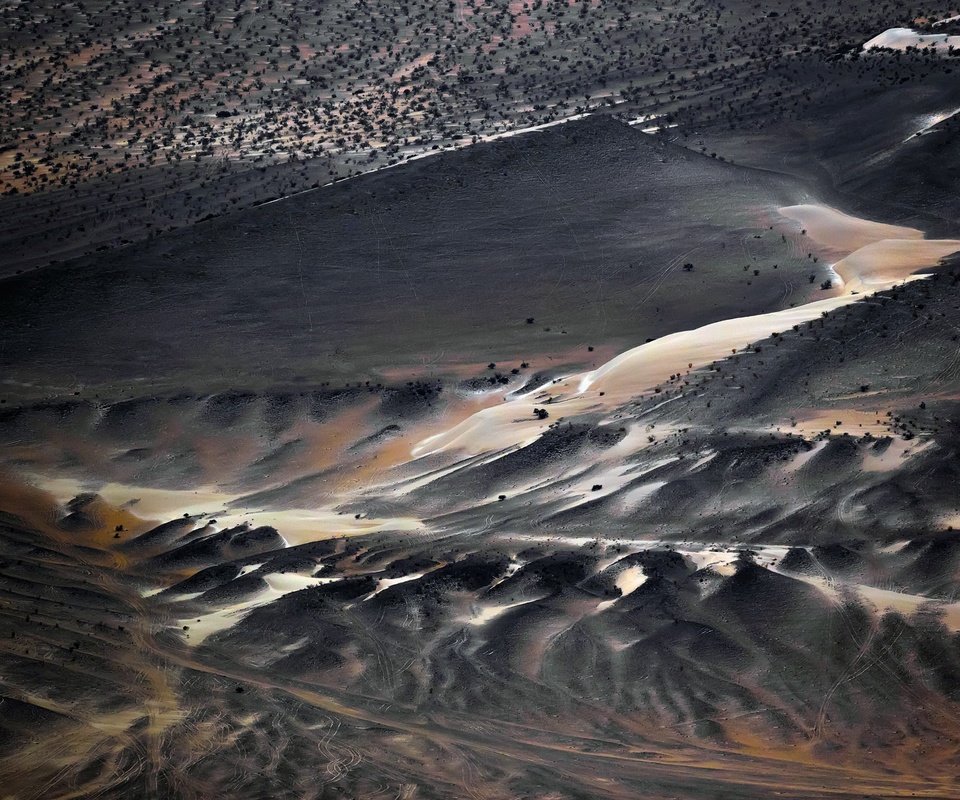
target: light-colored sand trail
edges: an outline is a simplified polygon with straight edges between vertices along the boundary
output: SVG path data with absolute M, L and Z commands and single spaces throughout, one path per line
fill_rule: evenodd
M 345 536 L 369 534 L 387 530 L 415 532 L 422 527 L 421 520 L 411 517 L 359 518 L 328 507 L 278 509 L 242 505 L 245 496 L 224 491 L 212 486 L 183 490 L 161 489 L 116 483 L 86 482 L 71 478 L 45 478 L 41 476 L 31 476 L 34 481 L 58 501 L 62 503 L 87 492 L 94 492 L 110 504 L 133 511 L 140 519 L 157 521 L 188 515 L 206 519 L 212 516 L 217 520 L 217 531 L 236 525 L 272 526 L 281 531 L 286 542 L 291 545 Z M 130 498 L 136 498 L 136 504 L 129 505 Z
M 498 406 L 486 408 L 442 432 L 421 441 L 411 450 L 414 458 L 446 451 L 474 455 L 525 446 L 539 438 L 553 422 L 584 414 L 610 412 L 656 388 L 671 377 L 708 364 L 767 337 L 813 319 L 862 298 L 866 294 L 881 291 L 917 277 L 916 270 L 937 265 L 942 258 L 960 250 L 960 240 L 926 240 L 918 229 L 863 220 L 825 206 L 809 204 L 778 208 L 780 215 L 801 227 L 812 246 L 840 256 L 833 268 L 843 282 L 843 293 L 793 308 L 716 322 L 691 330 L 674 333 L 624 352 L 594 371 L 570 376 L 506 400 Z M 546 410 L 547 418 L 539 418 L 534 409 Z

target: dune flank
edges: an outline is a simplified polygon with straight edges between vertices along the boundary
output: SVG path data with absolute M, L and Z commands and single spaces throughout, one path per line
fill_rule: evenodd
M 834 266 L 843 281 L 845 293 L 774 312 L 720 321 L 687 331 L 681 331 L 641 345 L 620 354 L 596 370 L 566 377 L 482 410 L 453 427 L 419 442 L 411 451 L 414 458 L 445 451 L 457 451 L 467 454 L 491 453 L 531 443 L 554 422 L 587 413 L 609 413 L 635 397 L 642 396 L 672 377 L 722 358 L 768 336 L 809 321 L 869 294 L 887 289 L 913 277 L 917 269 L 936 266 L 942 258 L 960 250 L 960 240 L 925 240 L 920 230 L 857 218 L 826 206 L 802 205 L 778 209 L 783 216 L 803 225 L 812 242 L 843 256 Z

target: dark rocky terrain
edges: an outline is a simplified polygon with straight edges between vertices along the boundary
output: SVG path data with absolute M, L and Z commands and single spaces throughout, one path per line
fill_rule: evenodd
M 952 9 L 883 5 L 515 3 L 304 6 L 272 0 L 258 5 L 7 4 L 3 22 L 0 272 L 0 795 L 21 798 L 703 798 L 943 798 L 960 796 L 960 283 L 955 56 L 931 51 L 860 49 L 887 27 L 953 33 Z M 515 136 L 483 137 L 588 112 L 588 116 Z
M 489 135 L 611 107 L 628 118 L 657 117 L 650 125 L 678 125 L 675 135 L 724 156 L 717 133 L 748 134 L 812 119 L 867 108 L 871 95 L 894 91 L 894 115 L 903 117 L 943 93 L 957 93 L 951 60 L 920 52 L 894 53 L 881 64 L 857 54 L 861 45 L 888 27 L 927 25 L 956 11 L 947 5 L 914 10 L 895 3 L 856 2 L 841 9 L 812 3 L 682 2 L 476 2 L 361 4 L 348 0 L 312 5 L 294 1 L 208 0 L 192 5 L 106 0 L 63 3 L 11 1 L 0 25 L 5 54 L 0 62 L 0 110 L 4 123 L 0 154 L 0 240 L 8 269 L 27 269 L 113 248 L 257 203 Z M 860 125 L 843 133 L 858 148 L 864 139 Z

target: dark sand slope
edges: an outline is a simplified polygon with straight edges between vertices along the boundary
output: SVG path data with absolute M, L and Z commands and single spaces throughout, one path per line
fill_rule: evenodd
M 811 65 L 783 65 L 773 68 L 800 91 L 813 92 L 816 99 L 789 119 L 780 119 L 767 108 L 748 109 L 737 123 L 696 119 L 696 134 L 683 130 L 682 140 L 688 144 L 701 143 L 731 159 L 790 174 L 805 175 L 817 184 L 819 197 L 867 217 L 916 225 L 934 235 L 954 235 L 960 206 L 955 185 L 960 171 L 958 140 L 960 129 L 960 89 L 951 60 L 900 54 L 869 53 L 852 62 Z
M 64 389 L 140 394 L 152 388 L 201 390 L 298 380 L 354 379 L 511 359 L 535 360 L 582 351 L 576 358 L 588 366 L 586 345 L 622 349 L 638 341 L 723 318 L 761 312 L 799 302 L 822 281 L 822 265 L 811 263 L 801 246 L 769 229 L 772 209 L 802 201 L 804 190 L 793 180 L 723 163 L 659 141 L 610 118 L 599 117 L 428 159 L 203 224 L 113 253 L 4 280 L 0 311 L 5 344 L 0 357 L 11 395 L 60 393 Z

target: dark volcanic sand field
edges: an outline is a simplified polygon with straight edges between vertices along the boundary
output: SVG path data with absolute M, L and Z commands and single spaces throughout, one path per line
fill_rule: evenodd
M 229 173 L 150 172 L 162 212 L 118 211 L 101 253 L 72 242 L 52 266 L 43 233 L 32 213 L 57 215 L 56 162 L 79 198 L 100 197 L 74 174 L 83 154 L 56 146 L 39 176 L 19 165 L 6 198 L 24 232 L 0 278 L 0 796 L 18 798 L 384 798 L 586 799 L 958 798 L 960 790 L 960 274 L 955 157 L 959 100 L 949 54 L 859 52 L 860 43 L 899 23 L 936 30 L 893 6 L 843 9 L 614 5 L 450 5 L 456 40 L 480 51 L 449 49 L 410 77 L 411 103 L 444 98 L 429 127 L 415 114 L 377 127 L 384 148 L 408 135 L 465 146 L 317 189 L 308 186 L 368 158 L 346 144 L 372 85 L 339 106 L 314 139 L 292 109 L 416 53 L 384 50 L 363 70 L 332 52 L 310 53 L 331 18 L 362 43 L 384 22 L 381 8 L 348 25 L 352 4 L 330 4 L 299 25 L 298 56 L 254 57 L 301 8 L 228 9 L 209 4 L 106 17 L 136 58 L 76 49 L 76 30 L 62 60 L 44 14 L 5 24 L 18 59 L 40 58 L 29 70 L 7 59 L 6 108 L 31 86 L 30 108 L 47 108 L 48 77 L 73 67 L 78 85 L 146 57 L 163 76 L 193 30 L 192 69 L 217 71 L 194 27 L 212 17 L 223 61 L 257 62 L 261 80 L 238 94 L 201 82 L 188 104 L 228 110 L 206 143 L 162 134 L 181 109 L 145 71 L 146 139 L 204 163 L 233 137 L 241 150 L 302 138 L 305 162 L 273 149 L 257 191 L 245 192 L 254 153 L 231 156 Z M 490 102 L 479 134 L 596 106 L 565 94 L 605 86 L 616 108 L 541 130 L 469 145 L 449 135 L 473 102 Z M 287 73 L 304 96 L 252 129 L 240 125 Z M 401 8 L 412 49 L 431 37 L 434 9 Z M 113 150 L 89 171 L 108 183 L 127 174 Z M 142 219 L 176 218 L 175 230 L 145 238 Z M 465 68 L 484 76 L 488 60 L 496 77 L 439 85 Z M 40 147 L 20 123 L 14 138 L 26 153 Z M 98 128 L 72 138 L 88 144 L 111 138 Z M 628 68 L 625 58 L 643 43 L 647 55 Z M 128 97 L 120 94 L 111 112 L 118 125 Z
M 131 390 L 130 380 L 156 387 L 204 389 L 279 382 L 372 379 L 417 371 L 428 374 L 460 364 L 474 370 L 492 360 L 525 358 L 541 369 L 549 356 L 590 364 L 587 346 L 602 345 L 608 355 L 645 339 L 718 319 L 781 308 L 804 299 L 826 277 L 822 266 L 807 258 L 798 236 L 773 229 L 776 207 L 801 202 L 808 194 L 799 181 L 722 162 L 664 143 L 614 120 L 598 117 L 421 161 L 213 221 L 139 245 L 8 279 L 0 304 L 9 343 L 0 355 L 3 368 L 46 394 L 43 375 L 58 375 L 86 394 L 103 389 L 117 395 Z M 40 307 L 53 323 L 39 330 L 30 321 Z

